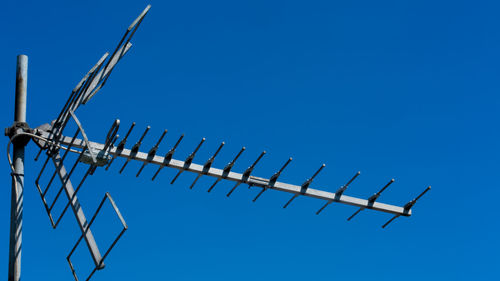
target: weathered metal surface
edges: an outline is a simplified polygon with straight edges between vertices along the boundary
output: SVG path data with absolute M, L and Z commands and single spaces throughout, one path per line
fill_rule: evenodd
M 21 264 L 23 208 L 24 176 L 24 163 L 25 147 L 26 143 L 22 142 L 14 142 L 13 155 L 13 160 L 14 170 L 12 174 L 11 202 L 10 225 L 9 252 L 8 277 L 8 281 L 19 281 L 21 278 Z M 28 76 L 27 72 L 28 66 L 28 57 L 20 54 L 17 58 L 16 79 L 15 106 L 14 122 L 26 122 L 27 88 L 27 82 Z

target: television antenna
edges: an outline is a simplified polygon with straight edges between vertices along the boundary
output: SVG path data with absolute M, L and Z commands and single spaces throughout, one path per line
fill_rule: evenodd
M 172 185 L 183 172 L 190 172 L 198 175 L 189 188 L 193 188 L 199 178 L 204 176 L 216 179 L 207 191 L 211 192 L 220 181 L 230 181 L 235 184 L 227 193 L 227 198 L 242 184 L 262 189 L 253 200 L 255 202 L 265 191 L 272 190 L 289 193 L 293 196 L 282 207 L 286 208 L 301 195 L 322 200 L 324 204 L 315 214 L 320 214 L 329 204 L 338 203 L 358 207 L 357 211 L 347 219 L 350 220 L 362 211 L 367 209 L 391 214 L 392 218 L 381 226 L 385 228 L 398 217 L 411 217 L 413 205 L 431 188 L 428 187 L 414 199 L 402 206 L 386 204 L 378 201 L 380 195 L 394 182 L 393 178 L 377 192 L 367 199 L 352 197 L 344 194 L 348 187 L 360 174 L 359 171 L 335 192 L 331 192 L 310 188 L 312 182 L 325 166 L 321 165 L 315 173 L 300 185 L 291 184 L 278 181 L 282 173 L 292 160 L 290 157 L 270 178 L 253 176 L 253 170 L 266 152 L 262 152 L 250 166 L 242 172 L 233 171 L 233 166 L 244 151 L 245 146 L 234 156 L 233 160 L 221 169 L 212 166 L 224 145 L 224 141 L 220 144 L 211 157 L 202 164 L 194 163 L 195 155 L 205 141 L 204 137 L 189 156 L 183 160 L 178 160 L 173 157 L 184 136 L 180 136 L 173 147 L 164 155 L 157 155 L 159 146 L 168 131 L 164 130 L 155 145 L 148 150 L 141 151 L 142 142 L 151 128 L 147 126 L 138 141 L 128 149 L 128 138 L 135 126 L 135 122 L 127 129 L 124 137 L 120 139 L 118 133 L 120 125 L 120 120 L 114 120 L 102 144 L 89 139 L 81 123 L 75 113 L 80 106 L 86 104 L 105 84 L 116 65 L 132 46 L 130 41 L 151 7 L 149 4 L 128 28 L 111 55 L 105 53 L 75 87 L 56 119 L 49 124 L 44 124 L 32 129 L 26 122 L 27 82 L 27 56 L 19 55 L 17 59 L 15 113 L 13 125 L 4 131 L 10 139 L 6 149 L 12 177 L 11 217 L 8 281 L 19 281 L 21 270 L 22 217 L 24 182 L 24 149 L 31 139 L 41 148 L 34 160 L 38 160 L 44 151 L 45 160 L 35 182 L 38 191 L 51 224 L 55 230 L 69 207 L 72 210 L 81 234 L 67 256 L 67 260 L 75 280 L 80 280 L 71 259 L 78 245 L 84 240 L 94 263 L 94 267 L 84 280 L 89 280 L 97 270 L 104 268 L 104 261 L 128 227 L 116 204 L 109 193 L 105 193 L 92 217 L 88 221 L 77 195 L 87 177 L 93 174 L 97 168 L 104 167 L 106 171 L 118 157 L 126 160 L 118 172 L 123 172 L 130 161 L 140 161 L 142 165 L 136 174 L 138 178 L 146 165 L 154 165 L 158 168 L 152 177 L 153 181 L 165 166 L 179 171 L 171 181 Z M 97 244 L 91 230 L 92 225 L 106 201 L 110 203 L 123 227 L 112 243 L 103 253 Z M 86 165 L 86 172 L 75 187 L 72 180 L 75 169 L 79 164 Z M 64 191 L 67 199 L 64 209 L 58 216 L 53 215 L 53 209 Z M 42 176 L 46 171 L 50 161 L 55 169 L 47 183 L 43 188 L 40 182 Z M 61 185 L 53 199 L 47 198 L 47 194 L 56 177 Z M 68 172 L 65 166 L 68 154 L 75 154 L 77 158 Z M 77 129 L 71 137 L 63 134 L 71 121 Z M 10 143 L 13 143 L 13 157 L 10 156 Z

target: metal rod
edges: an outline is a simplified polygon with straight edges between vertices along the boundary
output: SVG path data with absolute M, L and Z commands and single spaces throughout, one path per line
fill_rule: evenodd
M 336 196 L 336 197 L 340 197 L 351 183 L 359 176 L 361 172 L 359 170 L 345 185 L 341 187 L 335 192 Z
M 71 147 L 73 146 L 74 142 L 80 131 L 80 128 L 77 128 L 77 130 L 66 150 L 60 162 L 61 165 L 63 165 L 65 158 L 70 150 Z M 53 201 L 53 202 L 49 208 L 49 212 L 51 211 L 56 202 L 62 191 L 63 187 L 61 187 L 55 197 Z M 48 189 L 48 186 L 47 188 L 44 192 L 43 195 L 44 197 Z M 53 176 L 55 176 L 56 175 L 58 170 L 56 169 Z M 73 170 L 72 168 L 71 173 Z
M 250 176 L 251 172 L 252 172 L 256 165 L 262 158 L 266 153 L 266 151 L 263 151 L 250 167 L 247 168 L 243 174 L 243 176 L 242 181 L 244 181 L 246 182 Z M 229 197 L 234 191 L 241 183 L 241 182 L 238 182 L 227 194 L 226 196 Z
M 414 199 L 407 203 L 404 207 L 405 211 L 406 211 L 410 210 L 421 197 L 431 189 L 431 186 L 428 186 L 427 188 Z
M 63 217 L 65 213 L 70 205 L 70 202 L 75 198 L 83 183 L 91 172 L 92 171 L 92 167 L 89 167 L 86 172 L 84 176 L 75 190 L 73 195 L 72 196 L 71 200 L 70 200 L 68 202 L 64 208 L 61 214 L 55 223 L 53 227 L 56 228 L 59 223 Z M 49 210 L 49 211 L 51 210 L 53 206 L 51 206 Z M 62 191 L 62 188 L 61 189 Z
M 319 215 L 327 206 L 333 202 L 334 201 L 327 201 L 329 202 L 325 203 L 326 204 L 322 206 L 316 213 L 316 215 Z
M 121 120 L 116 119 L 113 123 L 106 137 L 105 144 L 103 150 L 105 150 L 110 146 L 116 135 L 119 129 L 120 121 Z
M 297 194 L 293 195 L 291 199 L 288 201 L 287 202 L 283 207 L 283 208 L 287 208 L 287 207 L 293 200 L 299 196 L 300 195 Z
M 216 180 L 207 191 L 208 192 L 210 193 L 217 183 L 221 181 L 221 179 L 220 178 L 216 179 Z
M 190 187 L 188 188 L 193 189 L 194 186 L 199 179 L 200 177 L 201 179 L 202 174 L 198 174 L 194 181 L 193 182 L 190 186 Z
M 346 184 L 338 189 L 335 194 L 335 198 L 339 199 L 340 197 L 350 184 L 359 176 L 361 172 L 359 170 Z M 316 213 L 316 215 L 318 215 L 330 204 L 335 200 L 328 200 Z
M 227 164 L 223 169 L 222 178 L 226 178 L 234 165 L 236 161 L 241 155 L 246 148 L 244 147 L 242 147 L 242 148 L 232 161 Z M 218 182 L 220 182 L 221 178 L 217 179 L 207 191 L 207 192 L 211 192 L 212 190 Z
M 279 171 L 274 174 L 273 175 L 269 180 L 269 184 L 268 185 L 269 187 L 272 186 L 277 180 L 283 171 L 288 165 L 292 160 L 292 157 L 290 157 L 287 161 L 281 168 Z M 254 202 L 269 188 L 267 187 L 264 187 L 252 201 Z
M 307 180 L 301 185 L 301 189 L 300 194 L 304 194 L 306 190 L 307 190 L 314 179 L 319 173 L 326 165 L 324 164 L 322 164 L 320 168 L 314 173 L 312 177 Z M 285 208 L 295 199 L 300 195 L 298 194 L 296 194 L 282 207 Z
M 266 151 L 263 151 L 250 167 L 248 168 L 247 169 L 243 174 L 245 177 L 249 177 L 251 172 L 252 172 L 256 165 L 262 158 L 266 153 Z
M 384 228 L 387 226 L 393 221 L 401 215 L 396 215 L 394 216 L 381 227 Z
M 202 139 L 198 145 L 192 153 L 188 156 L 184 162 L 184 166 L 183 169 L 179 170 L 179 171 L 173 179 L 172 178 L 171 184 L 174 184 L 177 179 L 182 173 L 185 169 L 189 168 L 195 156 L 195 155 L 201 146 L 205 141 L 207 139 L 203 138 Z
M 90 83 L 89 76 L 95 73 L 97 68 L 101 66 L 104 61 L 109 54 L 107 52 L 91 69 L 81 80 L 77 85 L 72 91 L 66 103 L 58 116 L 53 122 L 54 122 L 51 127 L 50 132 L 49 139 L 56 139 L 54 134 L 56 129 L 57 132 L 56 127 L 59 127 L 62 123 L 62 119 L 66 118 L 68 110 L 71 106 L 77 96 L 81 93 L 82 85 L 85 86 Z M 37 160 L 41 152 L 47 145 L 46 143 L 40 150 L 38 154 L 34 160 Z
M 237 182 L 233 188 L 225 195 L 228 197 L 234 192 L 234 191 L 241 183 L 242 182 Z
M 395 181 L 394 179 L 391 179 L 389 182 L 376 193 L 371 196 L 368 200 L 369 204 L 373 204 L 378 198 L 385 189 Z M 366 208 L 359 208 L 356 212 L 347 219 L 349 221 L 355 217 L 358 214 Z
M 218 154 L 222 148 L 225 144 L 225 142 L 222 142 L 216 151 L 213 156 L 208 159 L 203 166 L 203 172 L 197 176 L 193 182 L 190 187 L 190 189 L 192 189 L 196 183 L 203 174 L 207 174 L 215 158 Z
M 262 189 L 258 194 L 252 201 L 255 202 L 262 194 L 263 193 L 268 189 L 266 188 L 262 188 Z
M 64 166 L 60 164 L 60 155 L 56 154 L 52 159 L 53 159 L 54 164 L 58 169 L 61 182 L 64 183 L 64 188 L 68 199 L 71 203 L 71 206 L 74 214 L 88 247 L 95 265 L 99 265 L 102 257 L 99 251 L 99 249 L 91 231 L 86 227 L 88 224 L 81 206 L 76 196 L 73 196 L 75 192 L 71 182 Z
M 148 159 L 152 159 L 155 156 L 160 144 L 168 130 L 164 130 L 162 134 L 156 144 L 149 150 L 148 155 Z M 144 162 L 138 172 L 137 171 L 136 177 L 138 177 L 144 168 L 149 162 Z
M 19 281 L 21 278 L 21 256 L 22 234 L 23 197 L 24 187 L 24 156 L 26 143 L 21 141 L 15 141 L 13 149 L 13 165 L 14 171 L 12 175 L 11 202 L 10 225 L 9 252 L 8 277 L 8 281 Z M 27 89 L 28 69 L 28 57 L 25 55 L 19 55 L 17 58 L 16 75 L 15 102 L 14 122 L 26 122 Z
M 184 134 L 182 134 L 179 138 L 175 144 L 167 153 L 164 157 L 164 163 L 162 163 L 152 178 L 152 181 L 156 178 L 160 171 L 164 168 L 165 164 L 169 163 L 170 162 L 177 147 L 180 143 L 184 137 Z
M 137 123 L 133 122 L 130 127 L 125 136 L 119 143 L 117 146 L 117 150 L 123 150 L 124 148 L 128 137 L 135 126 L 135 124 Z M 112 158 L 106 167 L 105 170 L 108 170 L 111 165 L 115 159 L 116 158 L 116 154 L 114 154 Z
M 359 208 L 358 210 L 347 219 L 349 221 L 362 211 L 365 209 L 363 208 Z
M 147 127 L 138 141 L 134 145 L 131 149 L 131 153 L 134 155 L 130 158 L 128 158 L 122 167 L 119 172 L 121 174 L 129 162 L 138 151 L 142 142 L 142 141 L 150 129 L 150 126 L 147 126 Z

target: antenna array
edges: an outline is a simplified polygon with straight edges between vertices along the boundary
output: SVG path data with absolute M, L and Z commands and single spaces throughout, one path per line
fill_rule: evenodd
M 86 217 L 77 195 L 88 176 L 93 174 L 97 168 L 102 167 L 107 171 L 117 158 L 123 158 L 124 162 L 119 170 L 121 174 L 132 160 L 142 164 L 136 174 L 137 178 L 147 165 L 156 165 L 157 169 L 152 177 L 154 181 L 165 166 L 179 171 L 171 181 L 172 185 L 182 173 L 189 172 L 197 174 L 195 179 L 189 188 L 193 189 L 195 185 L 202 176 L 211 177 L 216 179 L 206 192 L 211 192 L 218 183 L 223 180 L 233 182 L 234 186 L 226 193 L 228 198 L 241 184 L 262 189 L 253 200 L 254 203 L 265 191 L 272 190 L 288 193 L 293 196 L 282 207 L 287 208 L 294 200 L 302 196 L 315 198 L 323 201 L 324 205 L 315 213 L 319 214 L 331 203 L 346 204 L 360 208 L 347 220 L 350 220 L 362 211 L 368 209 L 391 214 L 392 218 L 381 227 L 385 227 L 400 216 L 410 216 L 414 205 L 430 188 L 425 189 L 422 193 L 402 207 L 378 202 L 379 197 L 395 180 L 390 181 L 376 193 L 367 199 L 352 197 L 344 194 L 348 187 L 360 174 L 360 171 L 334 192 L 330 192 L 311 188 L 313 181 L 324 168 L 326 164 L 322 164 L 312 176 L 299 185 L 279 181 L 282 174 L 293 158 L 287 159 L 280 169 L 268 178 L 258 177 L 253 174 L 255 167 L 267 152 L 263 151 L 250 166 L 242 172 L 233 171 L 233 167 L 244 151 L 245 146 L 234 156 L 233 160 L 221 169 L 214 167 L 215 158 L 220 154 L 225 142 L 220 144 L 210 158 L 199 164 L 194 161 L 197 153 L 205 142 L 204 137 L 184 161 L 175 159 L 177 149 L 184 137 L 180 136 L 172 147 L 163 155 L 158 155 L 158 148 L 168 132 L 164 130 L 154 145 L 147 150 L 141 151 L 143 141 L 151 128 L 147 126 L 139 139 L 132 146 L 128 146 L 128 139 L 136 124 L 132 123 L 121 140 L 118 134 L 121 125 L 119 120 L 114 121 L 102 143 L 90 141 L 82 125 L 75 112 L 82 104 L 86 104 L 105 84 L 115 66 L 130 49 L 132 45 L 130 41 L 150 8 L 149 4 L 144 11 L 138 16 L 128 28 L 111 55 L 104 54 L 73 90 L 58 116 L 51 124 L 44 124 L 25 134 L 30 136 L 40 148 L 36 161 L 44 151 L 46 157 L 35 183 L 52 226 L 56 228 L 70 206 L 82 233 L 66 258 L 75 279 L 80 280 L 70 259 L 77 247 L 84 239 L 92 258 L 95 266 L 85 280 L 89 280 L 97 270 L 104 268 L 104 260 L 127 229 L 127 224 L 109 193 L 106 193 L 89 222 Z M 106 200 L 109 201 L 122 225 L 122 229 L 107 250 L 102 255 L 90 228 Z M 59 216 L 53 215 L 54 206 L 60 199 L 63 191 L 68 201 Z M 77 182 L 76 189 L 73 184 L 74 172 L 78 165 L 87 165 L 85 174 Z M 50 161 L 56 170 L 50 175 L 48 183 L 43 188 L 40 182 Z M 47 194 L 57 176 L 60 186 L 52 200 L 48 199 Z M 72 135 L 66 136 L 64 132 L 69 122 L 73 122 L 77 129 Z M 66 168 L 69 153 L 75 153 L 77 157 L 68 172 Z

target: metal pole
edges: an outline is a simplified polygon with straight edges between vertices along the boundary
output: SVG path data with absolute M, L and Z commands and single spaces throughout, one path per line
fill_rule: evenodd
M 13 156 L 14 173 L 12 175 L 11 206 L 10 234 L 9 253 L 8 281 L 19 281 L 21 274 L 21 256 L 22 234 L 23 195 L 24 179 L 24 155 L 26 142 L 20 141 L 14 141 Z M 17 58 L 16 83 L 15 110 L 14 122 L 26 122 L 27 79 L 28 56 L 20 54 Z

